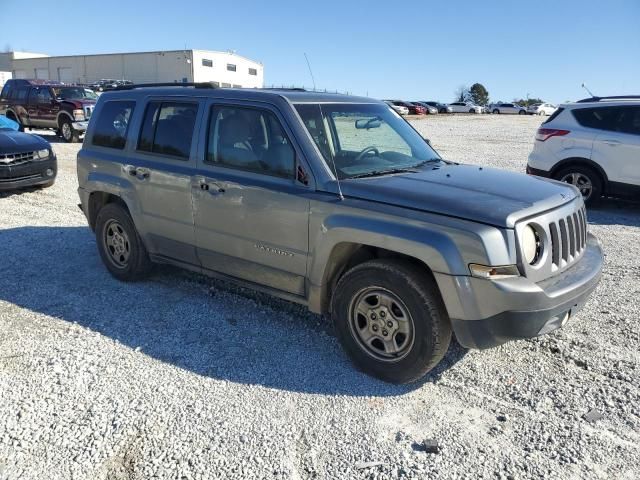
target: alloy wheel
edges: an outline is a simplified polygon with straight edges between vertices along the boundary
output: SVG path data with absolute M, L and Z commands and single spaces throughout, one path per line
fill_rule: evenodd
M 574 173 L 569 173 L 563 176 L 560 181 L 576 186 L 580 191 L 585 201 L 591 197 L 593 190 L 593 184 L 590 178 L 582 173 L 572 172 Z

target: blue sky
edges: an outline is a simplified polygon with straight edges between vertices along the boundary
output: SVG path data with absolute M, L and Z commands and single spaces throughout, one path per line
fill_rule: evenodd
M 0 0 L 1 33 L 0 48 L 40 52 L 52 55 L 104 53 L 189 48 L 233 51 L 265 64 L 265 84 L 312 85 L 304 56 L 305 51 L 310 59 L 317 86 L 379 98 L 451 101 L 458 86 L 481 82 L 488 88 L 492 100 L 509 100 L 529 94 L 555 103 L 586 96 L 580 85 L 584 81 L 595 94 L 640 93 L 640 0 L 578 1 L 469 1 L 449 0 L 445 2 L 411 1 L 372 1 L 368 2 L 323 0 L 319 3 L 299 1 L 256 1 L 228 2 L 181 0 L 177 2 L 141 0 L 94 2 L 63 0 Z

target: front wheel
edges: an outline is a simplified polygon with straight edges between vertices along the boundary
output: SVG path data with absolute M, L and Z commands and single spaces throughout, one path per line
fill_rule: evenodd
M 149 271 L 152 265 L 145 247 L 128 212 L 121 205 L 114 203 L 109 203 L 100 210 L 97 217 L 95 231 L 98 249 L 101 259 L 111 274 L 116 278 L 122 281 L 133 281 L 144 277 Z
M 70 120 L 66 118 L 60 121 L 59 130 L 60 134 L 65 141 L 69 143 L 75 143 L 79 142 L 79 132 L 74 129 Z
M 492 113 L 494 114 L 498 114 L 501 112 L 497 109 L 494 109 Z
M 583 197 L 584 202 L 591 205 L 595 204 L 599 200 L 602 195 L 603 188 L 601 178 L 595 171 L 590 168 L 578 165 L 563 169 L 556 174 L 554 178 L 563 182 L 573 185 L 579 189 Z
M 527 113 L 526 112 L 525 110 L 520 110 L 519 113 L 519 115 L 523 115 Z
M 447 350 L 451 339 L 451 329 L 447 313 L 435 282 L 424 269 L 405 261 L 392 259 L 379 259 L 363 263 L 346 272 L 336 286 L 332 301 L 332 316 L 340 342 L 355 365 L 364 372 L 385 381 L 398 384 L 414 382 L 422 377 L 440 362 Z

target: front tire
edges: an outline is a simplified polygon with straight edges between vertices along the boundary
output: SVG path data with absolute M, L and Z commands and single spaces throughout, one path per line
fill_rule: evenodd
M 355 365 L 364 372 L 385 381 L 398 384 L 414 382 L 422 377 L 440 362 L 447 350 L 451 339 L 451 329 L 448 316 L 437 286 L 426 270 L 403 260 L 389 259 L 377 259 L 360 264 L 345 273 L 336 286 L 332 301 L 332 317 L 340 342 Z
M 492 113 L 495 114 L 500 114 L 500 111 L 498 109 L 494 109 Z
M 582 194 L 584 202 L 589 205 L 593 205 L 597 203 L 601 197 L 603 192 L 603 184 L 600 175 L 593 169 L 579 165 L 564 168 L 554 175 L 554 179 L 576 186 Z
M 518 114 L 521 115 L 525 115 L 526 113 L 526 111 L 524 110 L 519 110 Z
M 79 132 L 74 129 L 70 120 L 66 118 L 60 121 L 59 127 L 59 132 L 62 138 L 68 143 L 77 143 L 80 141 L 79 136 Z
M 97 216 L 95 230 L 98 249 L 101 259 L 111 274 L 120 281 L 133 281 L 141 279 L 149 273 L 152 265 L 145 247 L 128 212 L 120 204 L 110 203 L 101 208 Z

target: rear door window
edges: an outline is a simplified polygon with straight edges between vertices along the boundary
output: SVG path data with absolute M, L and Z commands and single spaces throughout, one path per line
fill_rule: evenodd
M 92 140 L 93 145 L 117 149 L 123 149 L 126 143 L 127 132 L 130 121 L 135 105 L 135 101 L 107 101 L 102 107 L 100 111 L 100 115 L 95 118 L 95 125 Z
M 640 106 L 631 106 L 627 107 L 620 107 L 620 114 L 617 128 L 619 132 L 626 133 L 636 135 L 640 135 Z
M 148 103 L 138 142 L 138 150 L 174 157 L 185 160 L 189 159 L 190 155 L 198 109 L 198 104 L 187 102 L 176 102 L 155 101 Z
M 592 108 L 574 109 L 572 112 L 578 123 L 584 127 L 602 130 L 615 131 L 618 117 L 620 111 L 615 107 L 596 107 Z

